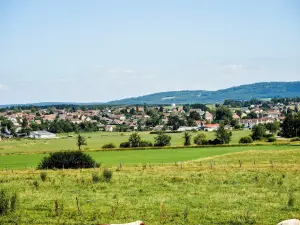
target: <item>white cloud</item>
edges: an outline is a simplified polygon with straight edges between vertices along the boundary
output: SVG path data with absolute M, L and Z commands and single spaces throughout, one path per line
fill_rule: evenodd
M 225 65 L 221 67 L 221 69 L 229 72 L 235 72 L 239 71 L 243 69 L 243 65 L 239 64 L 227 64 L 229 65 Z
M 107 71 L 107 72 L 111 74 L 131 74 L 136 73 L 136 71 L 131 69 L 124 69 L 112 68 Z
M 126 69 L 121 72 L 128 73 L 135 73 L 135 71 L 130 69 Z
M 4 91 L 8 90 L 8 87 L 2 84 L 0 84 L 0 91 Z

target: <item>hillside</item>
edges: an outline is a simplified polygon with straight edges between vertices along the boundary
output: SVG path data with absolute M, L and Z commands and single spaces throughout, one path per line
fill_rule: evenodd
M 175 104 L 194 103 L 198 102 L 205 103 L 222 103 L 225 99 L 244 100 L 249 100 L 253 98 L 270 98 L 293 97 L 300 96 L 300 81 L 295 82 L 264 82 L 238 86 L 220 90 L 214 91 L 196 90 L 190 91 L 186 90 L 184 91 L 180 91 L 162 92 L 138 97 L 119 100 L 108 102 L 108 104 L 114 104 L 118 105 L 125 104 L 140 104 L 144 103 L 151 104 L 166 104 L 177 103 Z

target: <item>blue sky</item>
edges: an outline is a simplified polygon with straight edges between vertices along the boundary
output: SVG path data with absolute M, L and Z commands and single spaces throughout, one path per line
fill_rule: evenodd
M 199 0 L 108 0 L 89 0 L 85 1 L 73 0 L 1 0 L 0 5 L 0 104 L 54 101 L 89 102 L 99 102 L 169 90 L 215 90 L 243 84 L 265 81 L 291 81 L 300 80 L 300 1 L 296 0 L 218 0 L 205 1 Z

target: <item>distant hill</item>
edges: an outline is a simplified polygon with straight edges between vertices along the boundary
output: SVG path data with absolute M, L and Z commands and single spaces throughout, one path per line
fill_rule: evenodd
M 300 97 L 300 81 L 295 82 L 264 82 L 238 86 L 219 90 L 215 91 L 195 90 L 173 91 L 156 93 L 148 95 L 143 96 L 112 101 L 104 103 L 96 102 L 85 103 L 65 102 L 45 102 L 39 103 L 4 105 L 0 105 L 0 108 L 12 106 L 25 105 L 43 106 L 71 104 L 72 105 L 94 105 L 98 104 L 105 105 L 103 104 L 112 105 L 128 105 L 145 104 L 143 103 L 152 104 L 170 104 L 174 103 L 178 104 L 195 103 L 222 103 L 225 99 L 242 100 L 249 100 L 253 98 L 258 98 L 262 99 L 271 98 L 294 97 Z
M 138 97 L 119 100 L 108 102 L 108 104 L 121 105 L 130 105 L 147 103 L 148 104 L 169 104 L 174 103 L 178 104 L 195 103 L 222 103 L 225 99 L 242 100 L 249 100 L 253 98 L 271 98 L 292 97 L 296 97 L 300 96 L 300 81 L 295 82 L 264 82 L 238 86 L 220 90 L 214 91 L 196 90 L 188 91 L 190 90 L 180 91 L 162 92 Z

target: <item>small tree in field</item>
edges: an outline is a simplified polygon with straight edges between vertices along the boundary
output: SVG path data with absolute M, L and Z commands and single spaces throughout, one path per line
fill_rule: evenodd
M 208 142 L 207 137 L 205 133 L 201 133 L 197 134 L 194 138 L 194 143 L 197 145 L 203 145 L 208 144 Z
M 77 145 L 79 149 L 79 152 L 81 150 L 81 146 L 86 145 L 87 145 L 87 143 L 85 137 L 84 137 L 79 134 L 77 138 Z
M 129 136 L 129 137 L 128 141 L 130 145 L 130 147 L 139 147 L 141 140 L 141 139 L 140 135 L 136 132 L 135 132 L 133 133 Z
M 159 134 L 155 137 L 155 141 L 154 146 L 158 146 L 162 147 L 164 146 L 168 146 L 170 145 L 171 137 L 171 136 L 165 134 L 161 132 L 162 133 L 157 133 Z
M 183 136 L 184 142 L 184 146 L 190 146 L 191 144 L 191 136 L 192 136 L 189 132 L 185 132 Z
M 231 139 L 232 133 L 229 131 L 225 129 L 224 124 L 220 124 L 220 126 L 216 132 L 216 139 L 222 144 L 229 144 L 229 143 Z

